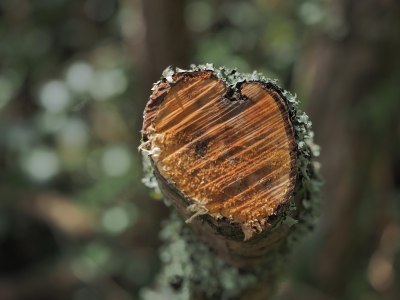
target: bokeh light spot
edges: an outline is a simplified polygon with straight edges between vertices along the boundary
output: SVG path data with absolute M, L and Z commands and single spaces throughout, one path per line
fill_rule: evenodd
M 54 151 L 47 149 L 42 148 L 38 148 L 30 152 L 22 161 L 22 166 L 25 172 L 33 179 L 39 181 L 44 181 L 48 180 L 54 176 L 59 172 L 59 161 L 58 157 Z
M 66 81 L 68 85 L 74 92 L 79 93 L 83 93 L 88 92 L 93 82 L 94 72 L 92 68 L 89 64 L 82 62 L 76 62 L 71 65 L 68 69 L 66 73 Z
M 91 86 L 90 93 L 92 97 L 96 100 L 102 101 L 103 100 L 107 100 L 111 98 L 119 95 L 123 93 L 126 89 L 128 85 L 128 82 L 126 77 L 122 70 L 116 69 L 101 71 L 95 73 L 95 77 L 93 82 Z
M 112 208 L 107 210 L 103 215 L 101 222 L 105 230 L 113 234 L 117 234 L 123 231 L 128 227 L 130 223 L 130 219 L 128 213 L 124 208 L 120 207 L 114 207 Z
M 107 147 L 103 153 L 101 160 L 101 164 L 104 172 L 106 175 L 114 177 L 115 176 L 120 176 L 126 174 L 129 170 L 131 166 L 132 160 L 131 162 L 131 157 L 129 151 L 125 147 L 121 146 L 117 146 L 113 146 Z
M 309 2 L 305 2 L 300 6 L 299 13 L 299 14 L 303 22 L 308 25 L 313 25 L 321 21 L 324 17 L 324 13 L 321 7 L 316 3 L 308 1 Z
M 67 108 L 69 103 L 70 103 L 71 97 L 66 85 L 62 81 L 54 80 L 45 84 L 41 90 L 39 95 L 40 103 L 47 111 L 55 113 L 61 112 Z

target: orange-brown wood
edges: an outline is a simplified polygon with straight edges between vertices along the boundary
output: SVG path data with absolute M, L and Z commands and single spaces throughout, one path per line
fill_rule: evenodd
M 175 74 L 175 84 L 163 83 L 158 85 L 153 94 L 146 110 L 143 132 L 152 155 L 153 162 L 159 173 L 189 199 L 203 207 L 214 218 L 224 217 L 242 224 L 253 225 L 254 222 L 263 225 L 268 218 L 276 213 L 280 207 L 287 203 L 293 192 L 296 176 L 296 164 L 294 136 L 285 101 L 278 92 L 259 82 L 251 82 L 243 83 L 235 95 L 227 97 L 227 86 L 209 71 Z

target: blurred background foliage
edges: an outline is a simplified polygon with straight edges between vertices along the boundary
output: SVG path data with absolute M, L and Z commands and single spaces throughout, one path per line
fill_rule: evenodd
M 275 0 L 175 0 L 0 0 L 0 299 L 137 299 L 141 287 L 150 284 L 159 267 L 157 252 L 160 223 L 168 213 L 162 202 L 151 200 L 141 182 L 141 162 L 137 150 L 140 140 L 141 117 L 152 83 L 158 80 L 163 69 L 171 64 L 185 69 L 190 63 L 215 63 L 247 72 L 257 69 L 270 77 L 279 79 L 281 85 L 299 94 L 305 110 L 310 113 L 319 142 L 323 149 L 321 160 L 326 181 L 320 226 L 298 252 L 290 274 L 280 288 L 280 297 L 287 299 L 398 299 L 400 295 L 400 147 L 399 143 L 400 81 L 400 9 L 396 1 L 316 0 L 279 1 Z

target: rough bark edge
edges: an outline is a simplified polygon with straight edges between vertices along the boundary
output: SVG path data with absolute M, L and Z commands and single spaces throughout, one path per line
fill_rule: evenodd
M 281 225 L 292 227 L 283 246 L 279 250 L 269 254 L 263 267 L 255 267 L 251 270 L 244 272 L 224 262 L 198 240 L 180 218 L 175 216 L 166 222 L 161 237 L 165 244 L 160 253 L 163 269 L 158 277 L 155 289 L 151 290 L 143 290 L 142 297 L 148 299 L 236 299 L 246 290 L 250 288 L 255 292 L 254 298 L 270 294 L 279 275 L 284 268 L 283 260 L 298 240 L 313 228 L 319 209 L 319 191 L 321 184 L 319 173 L 319 165 L 315 158 L 319 156 L 319 147 L 314 144 L 311 123 L 307 115 L 300 110 L 298 101 L 295 96 L 279 87 L 276 80 L 266 78 L 262 74 L 255 71 L 248 74 L 241 74 L 234 69 L 216 68 L 211 64 L 197 66 L 191 65 L 191 70 L 175 69 L 169 67 L 164 71 L 161 80 L 154 84 L 154 88 L 162 82 L 174 83 L 173 78 L 175 74 L 193 71 L 210 71 L 225 83 L 228 89 L 233 88 L 245 82 L 259 82 L 277 91 L 286 102 L 294 130 L 298 154 L 297 159 L 297 177 L 295 189 L 289 203 L 289 208 L 274 221 L 272 231 Z M 157 185 L 149 162 L 144 182 L 151 182 L 151 189 Z M 149 161 L 148 154 L 143 151 L 144 161 Z M 262 285 L 266 285 L 268 280 L 268 287 Z
M 241 74 L 234 69 L 220 68 L 216 68 L 211 64 L 204 65 L 191 65 L 191 69 L 187 70 L 169 67 L 163 71 L 161 80 L 154 84 L 153 90 L 163 82 L 174 83 L 174 75 L 187 72 L 196 71 L 210 71 L 225 83 L 229 90 L 246 82 L 260 82 L 268 88 L 272 88 L 285 100 L 295 133 L 295 142 L 297 146 L 297 174 L 296 186 L 294 190 L 293 195 L 289 201 L 289 205 L 294 209 L 298 208 L 298 212 L 306 212 L 314 206 L 312 202 L 312 194 L 318 193 L 321 182 L 318 172 L 319 166 L 315 159 L 319 154 L 319 147 L 313 143 L 313 133 L 311 129 L 311 123 L 306 114 L 299 109 L 299 103 L 295 96 L 279 87 L 276 80 L 270 79 L 255 71 L 248 74 Z M 143 151 L 143 158 L 145 174 L 143 181 L 148 187 L 152 188 L 158 197 L 162 197 L 156 181 L 149 157 L 151 153 Z M 288 220 L 291 224 L 297 221 L 294 219 Z M 300 213 L 300 217 L 303 215 L 308 215 L 308 213 Z M 301 198 L 299 204 L 295 199 Z M 273 221 L 274 225 L 280 225 Z

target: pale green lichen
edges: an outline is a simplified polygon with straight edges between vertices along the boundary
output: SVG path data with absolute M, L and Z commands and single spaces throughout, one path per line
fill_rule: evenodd
M 142 152 L 142 164 L 143 174 L 142 183 L 150 189 L 151 189 L 151 197 L 158 200 L 163 198 L 156 179 L 153 174 L 153 170 L 149 156 L 146 153 Z
M 160 251 L 160 258 L 163 266 L 163 270 L 159 275 L 154 288 L 150 289 L 146 289 L 141 292 L 142 298 L 147 300 L 166 299 L 170 299 L 185 300 L 192 299 L 193 295 L 203 295 L 208 299 L 236 299 L 244 289 L 256 283 L 264 271 L 262 269 L 252 270 L 252 272 L 242 272 L 236 268 L 229 265 L 209 250 L 209 248 L 199 241 L 188 226 L 187 226 L 175 212 L 165 223 L 161 235 L 164 245 Z

